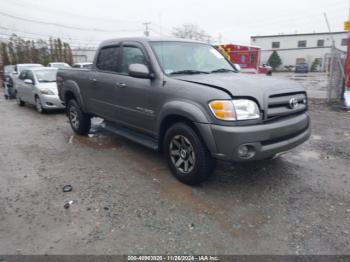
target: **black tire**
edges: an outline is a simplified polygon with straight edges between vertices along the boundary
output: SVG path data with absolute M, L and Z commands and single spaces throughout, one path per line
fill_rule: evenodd
M 35 100 L 35 107 L 38 113 L 43 114 L 47 111 L 42 107 L 42 105 L 41 101 L 39 97 L 36 97 Z
M 87 114 L 83 112 L 76 100 L 73 99 L 68 101 L 67 108 L 67 113 L 69 120 L 71 126 L 74 132 L 80 135 L 87 135 L 91 127 L 91 117 Z
M 19 106 L 25 106 L 25 102 L 21 100 L 21 99 L 18 95 L 17 93 L 16 96 L 16 101 Z
M 215 159 L 213 158 L 201 139 L 191 127 L 185 123 L 176 123 L 167 130 L 164 137 L 163 150 L 170 169 L 175 177 L 182 182 L 189 185 L 196 185 L 208 179 L 215 169 L 216 163 Z

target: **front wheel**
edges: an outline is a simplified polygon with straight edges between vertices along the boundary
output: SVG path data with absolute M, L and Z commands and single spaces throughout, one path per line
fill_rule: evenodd
M 45 113 L 45 111 L 42 105 L 41 101 L 39 97 L 36 97 L 35 100 L 35 105 L 37 112 L 41 113 L 41 114 Z
M 89 131 L 91 127 L 91 120 L 90 116 L 82 111 L 78 103 L 74 100 L 70 100 L 68 103 L 67 108 L 68 117 L 70 122 L 70 124 L 74 132 L 80 135 L 86 135 Z
M 164 142 L 164 147 L 163 149 L 169 166 L 174 176 L 183 183 L 191 185 L 196 185 L 206 180 L 212 173 L 215 167 L 216 161 L 211 157 L 210 153 L 200 138 L 190 126 L 184 123 L 177 123 L 168 129 L 165 135 Z
M 25 104 L 25 102 L 21 100 L 21 99 L 17 93 L 16 96 L 16 101 L 19 106 L 24 106 Z

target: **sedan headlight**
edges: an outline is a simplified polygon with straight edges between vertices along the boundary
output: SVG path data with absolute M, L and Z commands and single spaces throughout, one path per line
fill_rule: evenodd
M 52 90 L 48 89 L 40 89 L 40 93 L 46 95 L 55 95 L 55 94 Z
M 235 100 L 216 100 L 209 103 L 209 106 L 215 117 L 218 119 L 226 121 L 246 120 L 259 119 L 260 117 L 260 112 L 258 106 L 254 101 L 246 99 L 239 99 Z

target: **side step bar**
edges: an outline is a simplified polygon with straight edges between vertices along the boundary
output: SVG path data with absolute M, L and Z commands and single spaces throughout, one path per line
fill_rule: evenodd
M 129 129 L 124 127 L 113 124 L 105 121 L 102 125 L 103 128 L 108 131 L 121 136 L 134 142 L 140 144 L 149 148 L 153 150 L 158 150 L 158 141 L 148 136 Z

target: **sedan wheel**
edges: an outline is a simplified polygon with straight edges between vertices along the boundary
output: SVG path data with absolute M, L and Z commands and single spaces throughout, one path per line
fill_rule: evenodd
M 42 104 L 40 98 L 37 97 L 35 100 L 35 103 L 36 109 L 39 113 L 43 113 L 44 111 L 43 106 L 42 108 Z
M 18 95 L 17 93 L 16 97 L 16 101 L 19 106 L 24 106 L 25 104 Z

